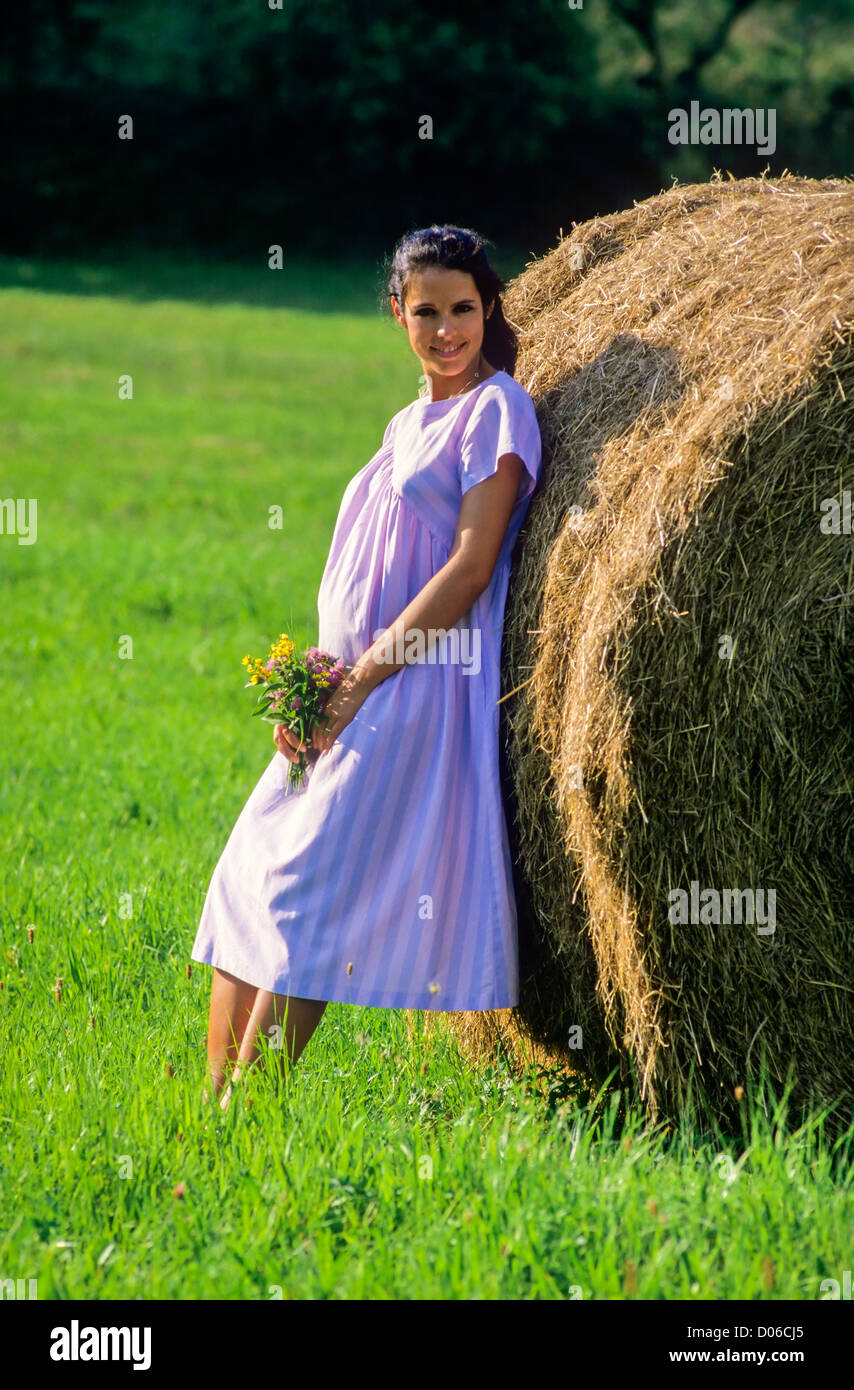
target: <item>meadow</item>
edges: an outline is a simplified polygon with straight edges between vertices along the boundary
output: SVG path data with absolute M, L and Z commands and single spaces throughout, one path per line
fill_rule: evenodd
M 301 1062 L 281 1079 L 269 1055 L 226 1114 L 201 1101 L 210 971 L 188 959 L 208 879 L 238 813 L 273 751 L 270 728 L 253 719 L 240 661 L 286 630 L 302 645 L 316 641 L 316 594 L 342 490 L 378 447 L 387 419 L 417 393 L 419 366 L 398 330 L 376 310 L 376 267 L 289 265 L 281 272 L 155 257 L 109 266 L 0 260 L 0 498 L 38 499 L 36 544 L 0 535 L 3 742 L 0 937 L 0 1279 L 37 1279 L 39 1299 L 821 1299 L 821 1284 L 851 1268 L 853 1132 L 829 1138 L 821 1115 L 784 1127 L 785 1097 L 745 1096 L 741 1133 L 709 1133 L 687 1116 L 679 1128 L 652 1127 L 632 1100 L 611 1087 L 591 1098 L 577 1079 L 533 1066 L 518 1076 L 501 1059 L 474 1071 L 441 1021 L 427 1034 L 420 1017 L 331 1003 Z M 132 377 L 133 399 L 118 396 L 123 376 Z M 269 527 L 273 507 L 282 507 L 282 529 Z

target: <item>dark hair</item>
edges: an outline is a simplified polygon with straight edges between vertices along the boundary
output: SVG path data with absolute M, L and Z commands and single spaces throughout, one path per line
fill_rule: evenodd
M 504 316 L 500 295 L 506 284 L 490 264 L 485 247 L 492 244 L 473 230 L 452 225 L 434 225 L 409 232 L 397 243 L 386 269 L 386 296 L 394 296 L 402 311 L 410 277 L 423 268 L 432 266 L 469 273 L 473 277 L 484 308 L 490 301 L 494 301 L 492 312 L 484 322 L 482 350 L 488 362 L 512 376 L 518 355 L 518 341 L 515 332 Z

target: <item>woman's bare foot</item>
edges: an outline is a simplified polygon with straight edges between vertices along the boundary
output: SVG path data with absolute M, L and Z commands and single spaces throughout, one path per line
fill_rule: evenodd
M 239 1083 L 241 1076 L 241 1068 L 237 1065 L 232 1074 L 231 1080 L 225 1087 L 219 1102 L 220 1109 L 224 1111 L 228 1110 L 233 1093 L 235 1085 Z

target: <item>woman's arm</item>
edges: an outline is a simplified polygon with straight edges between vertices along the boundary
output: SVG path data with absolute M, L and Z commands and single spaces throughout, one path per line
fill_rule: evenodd
M 407 633 L 421 630 L 426 651 L 428 629 L 445 630 L 452 628 L 471 607 L 490 582 L 515 504 L 524 467 L 523 460 L 514 454 L 505 454 L 499 459 L 496 473 L 470 488 L 462 498 L 455 538 L 448 560 L 409 603 L 390 628 L 359 658 L 348 678 L 350 690 L 364 698 L 387 677 L 402 668 L 407 663 L 387 659 L 391 643 L 396 652 L 398 636 L 405 651 Z
M 400 649 L 405 652 L 408 632 L 421 630 L 426 652 L 428 629 L 449 630 L 471 607 L 490 582 L 518 494 L 524 463 L 515 453 L 500 456 L 496 472 L 468 489 L 462 499 L 455 538 L 448 561 L 423 587 L 386 632 L 359 659 L 326 704 L 327 727 L 313 729 L 311 743 L 303 745 L 281 723 L 274 726 L 274 741 L 281 752 L 293 762 L 299 748 L 313 748 L 319 753 L 328 751 L 340 732 L 347 726 L 372 690 L 407 662 L 386 659 L 390 650 L 397 651 L 397 638 L 401 638 Z

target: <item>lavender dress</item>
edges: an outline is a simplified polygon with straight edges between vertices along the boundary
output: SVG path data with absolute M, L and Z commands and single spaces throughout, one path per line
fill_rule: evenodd
M 319 646 L 353 664 L 450 558 L 463 493 L 495 472 L 502 454 L 517 453 L 525 463 L 518 497 L 490 583 L 471 608 L 421 662 L 407 664 L 377 685 L 327 752 L 311 765 L 299 790 L 286 791 L 289 763 L 277 749 L 245 804 L 211 878 L 191 958 L 216 966 L 257 987 L 297 997 L 382 1007 L 480 1011 L 518 1003 L 517 921 L 507 830 L 500 789 L 498 744 L 500 647 L 511 552 L 539 473 L 542 447 L 533 402 L 523 387 L 501 370 L 470 391 L 444 401 L 414 400 L 390 419 L 380 449 L 346 486 L 318 596 Z

